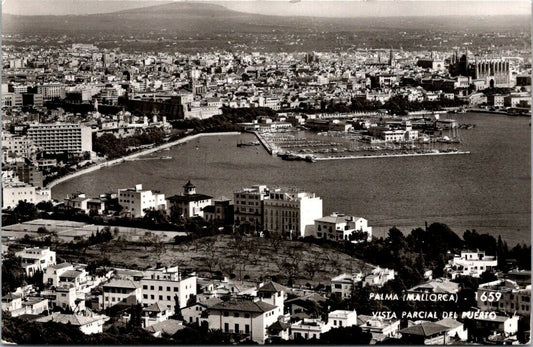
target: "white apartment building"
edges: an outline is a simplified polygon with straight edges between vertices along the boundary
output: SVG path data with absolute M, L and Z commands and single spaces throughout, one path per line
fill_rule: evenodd
M 349 311 L 351 310 L 336 310 L 328 313 L 328 323 L 332 328 L 336 328 L 349 327 L 357 325 L 357 314 L 355 310 Z
M 278 320 L 278 307 L 262 301 L 254 301 L 247 299 L 231 299 L 231 300 L 218 303 L 208 308 L 208 329 L 220 329 L 224 333 L 238 333 L 248 335 L 252 341 L 263 344 L 267 338 L 267 328 Z
M 523 316 L 529 317 L 531 313 L 531 284 L 525 287 L 521 287 L 514 281 L 505 279 L 486 283 L 480 285 L 477 292 L 477 307 L 483 311 L 500 311 L 509 314 L 517 314 Z
M 49 266 L 56 264 L 56 251 L 51 251 L 49 247 L 43 248 L 35 247 L 33 248 L 26 248 L 23 250 L 15 253 L 15 256 L 21 258 L 22 267 L 24 268 L 26 275 L 30 277 L 34 275 L 37 270 L 43 271 Z
M 328 313 L 328 319 L 327 323 L 332 329 L 339 328 L 355 326 L 357 325 L 357 314 L 355 310 L 336 310 Z
M 269 198 L 269 188 L 265 185 L 255 185 L 251 187 L 246 188 L 234 193 L 234 217 L 236 225 L 249 224 L 257 229 L 262 229 L 263 223 L 263 200 Z
M 64 98 L 65 96 L 65 88 L 59 83 L 47 83 L 49 84 L 45 84 L 37 86 L 37 93 L 42 95 L 43 96 L 43 100 L 48 101 L 58 98 Z
M 342 300 L 343 299 L 350 298 L 354 289 L 355 284 L 362 282 L 363 278 L 363 273 L 352 274 L 344 273 L 331 279 L 331 290 L 332 294 L 338 294 Z
M 187 307 L 187 303 L 190 297 L 197 294 L 197 277 L 195 274 L 185 277 L 180 273 L 177 266 L 174 267 L 163 268 L 148 270 L 144 273 L 145 277 L 141 280 L 142 292 L 142 302 L 145 307 L 157 303 L 163 307 L 168 309 L 174 312 L 176 308 L 176 295 L 179 301 L 179 308 Z
M 291 334 L 290 338 L 293 339 L 297 338 L 312 339 L 320 339 L 322 333 L 328 332 L 331 328 L 331 325 L 324 322 L 319 319 L 310 319 L 306 318 L 291 324 L 290 328 Z
M 138 184 L 133 188 L 118 189 L 118 203 L 128 212 L 134 217 L 144 217 L 146 209 L 166 210 L 167 206 L 164 194 L 157 193 L 150 190 L 143 190 L 142 184 Z
M 14 208 L 18 205 L 19 201 L 24 201 L 30 203 L 37 204 L 36 188 L 28 184 L 22 182 L 16 181 L 2 181 L 2 209 Z
M 380 268 L 379 266 L 374 269 L 364 278 L 363 283 L 363 287 L 368 286 L 374 286 L 381 287 L 387 282 L 395 279 L 395 271 L 387 268 Z
M 459 276 L 469 276 L 479 278 L 483 272 L 490 270 L 497 266 L 497 258 L 494 256 L 487 256 L 484 251 L 462 251 L 460 255 L 455 255 L 453 259 L 451 259 L 445 267 L 444 271 L 452 280 Z
M 382 341 L 388 337 L 398 337 L 398 334 L 400 326 L 400 319 L 390 319 L 386 318 L 376 317 L 365 315 L 359 315 L 357 318 L 358 323 L 356 324 L 364 331 L 372 334 L 374 340 L 378 341 Z
M 142 303 L 142 289 L 140 283 L 129 280 L 120 280 L 112 279 L 111 281 L 103 285 L 103 307 L 104 309 L 115 305 L 119 303 L 133 304 Z
M 330 240 L 339 241 L 343 240 L 346 241 L 372 241 L 372 227 L 368 227 L 368 222 L 365 218 L 352 216 L 345 216 L 344 214 L 332 213 L 331 215 L 315 220 L 315 228 L 313 236 Z M 356 238 L 359 233 L 366 233 L 366 238 L 362 239 Z
M 16 161 L 16 158 L 33 158 L 37 152 L 37 148 L 31 140 L 26 136 L 20 136 L 11 134 L 6 132 L 2 132 L 2 163 L 12 163 Z
M 314 228 L 314 221 L 323 216 L 322 203 L 322 199 L 313 193 L 295 191 L 287 189 L 281 189 L 270 189 L 269 198 L 264 200 L 264 229 L 292 237 L 303 237 Z
M 45 270 L 43 274 L 43 284 L 52 286 L 57 287 L 59 284 L 59 279 L 62 274 L 70 270 L 74 270 L 74 266 L 69 263 L 62 263 L 60 264 L 48 266 Z
M 60 153 L 64 152 L 71 153 L 79 153 L 92 151 L 92 131 L 90 127 L 86 127 L 79 124 L 65 123 L 55 123 L 53 124 L 38 124 L 30 125 L 28 132 L 28 137 L 36 146 L 49 153 Z

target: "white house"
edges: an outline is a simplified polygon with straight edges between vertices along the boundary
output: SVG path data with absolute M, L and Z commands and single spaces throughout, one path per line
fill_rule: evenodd
M 134 188 L 118 189 L 118 203 L 123 207 L 125 211 L 131 213 L 132 216 L 137 217 L 143 217 L 145 214 L 145 210 L 149 209 L 162 210 L 166 210 L 167 206 L 165 195 L 149 190 L 143 190 L 142 184 L 137 184 Z
M 35 320 L 35 322 L 54 322 L 62 324 L 69 324 L 78 327 L 80 331 L 87 335 L 92 334 L 102 333 L 104 324 L 109 318 L 108 316 L 102 315 L 97 314 L 87 310 L 84 314 L 66 314 L 55 312 L 48 316 L 41 317 Z
M 352 326 L 357 325 L 357 314 L 355 310 L 352 311 L 348 310 L 336 310 L 328 313 L 328 324 L 333 328 L 349 327 Z
M 497 266 L 498 262 L 496 256 L 487 256 L 484 251 L 462 251 L 460 255 L 455 255 L 453 259 L 450 260 L 444 269 L 445 273 L 453 280 L 458 276 L 469 276 L 479 278 L 484 271 L 489 271 Z
M 278 307 L 261 301 L 254 301 L 247 299 L 230 299 L 230 300 L 218 303 L 208 309 L 208 329 L 219 329 L 226 333 L 237 333 L 249 336 L 252 341 L 263 344 L 268 337 L 267 328 L 276 322 L 280 312 Z
M 45 270 L 43 274 L 43 284 L 52 286 L 56 287 L 59 283 L 59 276 L 66 272 L 70 270 L 74 270 L 74 266 L 69 263 L 63 263 L 55 265 L 49 266 Z
M 319 319 L 309 319 L 305 318 L 292 324 L 290 329 L 291 333 L 291 339 L 301 338 L 308 339 L 320 339 L 321 334 L 326 332 L 331 329 L 331 325 L 324 322 Z
M 156 303 L 174 312 L 176 304 L 176 296 L 179 301 L 179 308 L 187 307 L 187 303 L 190 297 L 197 294 L 196 284 L 197 282 L 197 276 L 193 274 L 189 276 L 183 276 L 177 266 L 173 267 L 158 268 L 145 271 L 144 276 L 140 282 L 142 289 L 142 300 L 144 307 Z
M 370 274 L 365 277 L 363 283 L 363 287 L 368 286 L 374 286 L 381 287 L 390 280 L 394 280 L 395 276 L 395 271 L 390 269 L 384 268 L 380 268 L 379 266 L 372 270 Z
M 368 241 L 368 242 L 372 240 L 372 227 L 368 227 L 368 222 L 365 218 L 352 216 L 346 216 L 343 214 L 333 213 L 329 216 L 323 217 L 314 221 L 315 227 L 314 236 L 318 238 L 323 238 L 329 240 L 338 241 L 342 240 L 347 241 L 356 241 L 354 242 Z
M 103 307 L 104 309 L 115 305 L 119 303 L 133 304 L 142 303 L 142 289 L 140 283 L 129 280 L 120 280 L 112 279 L 111 281 L 103 285 Z
M 30 277 L 34 275 L 37 270 L 44 271 L 48 266 L 56 264 L 56 251 L 51 251 L 49 247 L 43 248 L 35 247 L 33 248 L 26 248 L 23 250 L 15 253 L 15 256 L 21 258 L 22 266 L 24 268 L 26 275 Z
M 358 273 L 354 274 L 342 273 L 344 274 L 339 275 L 331 279 L 331 290 L 332 294 L 339 294 L 340 298 L 343 299 L 350 298 L 354 289 L 355 284 L 361 283 L 364 277 L 362 273 Z
M 189 181 L 183 186 L 184 190 L 183 195 L 176 195 L 168 198 L 167 201 L 168 209 L 170 213 L 175 213 L 184 218 L 199 217 L 203 217 L 203 208 L 212 205 L 212 197 L 207 195 L 196 193 L 196 186 Z

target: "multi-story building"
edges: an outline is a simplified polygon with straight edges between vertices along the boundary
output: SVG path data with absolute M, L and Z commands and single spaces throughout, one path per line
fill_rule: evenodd
M 6 132 L 2 132 L 2 163 L 10 163 L 15 162 L 17 158 L 27 158 L 31 159 L 35 158 L 37 152 L 37 148 L 31 140 L 26 136 L 20 136 L 11 134 Z
M 531 313 L 531 284 L 524 287 L 519 286 L 516 282 L 506 279 L 485 283 L 480 285 L 477 291 L 477 305 L 480 310 L 485 311 L 497 311 L 504 312 L 508 314 L 516 314 L 529 317 Z
M 33 141 L 35 145 L 43 150 L 43 151 L 54 154 L 63 153 L 80 153 L 92 151 L 92 132 L 91 128 L 83 126 L 79 124 L 63 123 L 56 123 L 52 124 L 44 124 L 30 125 L 28 132 L 29 139 Z
M 208 308 L 207 312 L 208 316 L 207 320 L 209 329 L 219 329 L 224 333 L 232 333 L 248 335 L 252 341 L 263 344 L 268 337 L 267 328 L 278 320 L 278 307 L 259 300 L 255 301 L 248 299 L 229 299 L 231 300 L 221 302 Z
M 183 308 L 187 306 L 188 301 L 192 295 L 197 295 L 197 276 L 194 274 L 184 277 L 177 267 L 152 269 L 145 272 L 145 277 L 141 280 L 142 292 L 142 301 L 144 306 L 157 303 L 175 313 L 177 303 L 179 303 L 179 308 Z
M 497 258 L 494 256 L 487 256 L 484 251 L 462 251 L 460 255 L 455 255 L 444 268 L 445 273 L 453 280 L 458 276 L 469 276 L 479 278 L 484 271 L 489 271 L 497 266 Z
M 371 333 L 374 341 L 382 341 L 387 338 L 398 337 L 398 335 L 400 324 L 400 320 L 395 318 L 385 318 L 378 316 L 358 315 L 357 320 L 358 321 L 357 325 L 361 328 L 363 332 Z
M 331 279 L 331 290 L 332 294 L 338 294 L 342 300 L 343 299 L 350 298 L 354 289 L 355 285 L 362 282 L 363 278 L 363 273 L 352 274 L 344 273 Z
M 142 288 L 140 283 L 129 280 L 120 280 L 112 279 L 111 281 L 103 285 L 103 307 L 104 309 L 115 305 L 119 303 L 132 304 L 142 303 Z
M 16 181 L 2 181 L 2 209 L 14 208 L 18 205 L 19 201 L 24 201 L 30 203 L 37 204 L 36 188 L 28 184 L 22 182 Z
M 368 227 L 368 222 L 365 218 L 352 216 L 345 216 L 344 214 L 332 213 L 331 215 L 315 220 L 314 237 L 337 241 L 341 240 L 350 241 L 352 240 L 357 241 L 372 241 L 372 227 Z
M 62 274 L 70 270 L 74 270 L 74 266 L 69 263 L 60 263 L 62 264 L 52 265 L 47 267 L 44 272 L 43 277 L 43 284 L 56 287 L 59 285 L 59 279 Z
M 263 227 L 263 200 L 269 198 L 269 190 L 266 185 L 255 185 L 251 187 L 246 188 L 234 193 L 234 219 L 236 225 L 242 225 L 247 224 L 253 227 L 257 230 L 261 230 Z
M 313 193 L 305 192 L 301 192 L 285 188 L 281 189 L 270 189 L 269 198 L 264 200 L 264 229 L 273 232 L 292 237 L 303 237 L 307 234 L 311 233 L 314 227 L 314 220 L 321 218 L 323 216 L 322 205 L 322 199 Z
M 348 327 L 357 325 L 357 314 L 355 310 L 351 311 L 349 310 L 336 310 L 328 313 L 328 324 L 333 328 L 337 328 Z
M 213 201 L 214 204 L 203 208 L 204 219 L 207 221 L 218 222 L 223 223 L 227 225 L 232 225 L 234 220 L 233 217 L 234 206 L 231 203 L 231 199 L 224 198 L 222 197 Z
M 26 275 L 30 277 L 34 275 L 37 270 L 43 271 L 49 266 L 56 264 L 56 252 L 51 250 L 47 247 L 43 248 L 35 247 L 33 248 L 26 248 L 23 250 L 15 253 L 15 256 L 21 258 L 22 267 L 24 268 Z
M 331 329 L 331 325 L 322 321 L 319 319 L 304 318 L 304 319 L 296 322 L 292 324 L 290 328 L 291 334 L 290 338 L 293 339 L 301 338 L 308 339 L 320 339 L 322 333 L 324 333 Z
M 160 193 L 142 189 L 142 184 L 138 184 L 133 188 L 118 189 L 118 203 L 123 207 L 125 211 L 129 213 L 134 217 L 142 217 L 146 214 L 145 210 L 153 209 L 158 210 L 166 210 L 167 204 L 165 199 L 165 195 Z
M 43 95 L 42 96 L 44 100 L 45 101 L 49 101 L 55 99 L 65 98 L 65 88 L 62 84 L 58 83 L 47 83 L 49 84 L 45 84 L 37 86 L 37 94 Z
M 19 162 L 15 166 L 16 173 L 19 180 L 32 186 L 37 187 L 43 187 L 43 173 L 35 166 Z
M 183 195 L 175 195 L 167 199 L 168 203 L 168 208 L 171 214 L 174 213 L 184 218 L 203 217 L 203 209 L 211 204 L 212 200 L 211 196 L 196 193 L 196 186 L 189 181 L 183 186 L 184 190 Z
M 379 266 L 374 269 L 365 277 L 362 283 L 363 287 L 368 286 L 373 286 L 382 287 L 387 281 L 394 280 L 395 276 L 395 271 L 387 268 L 380 268 Z

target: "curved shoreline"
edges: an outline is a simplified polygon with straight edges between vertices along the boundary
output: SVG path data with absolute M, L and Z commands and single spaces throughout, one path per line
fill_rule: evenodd
M 52 181 L 45 187 L 48 189 L 52 189 L 56 185 L 88 173 L 93 172 L 102 168 L 116 165 L 135 158 L 159 151 L 195 139 L 199 137 L 208 136 L 233 135 L 240 135 L 240 132 L 216 132 L 214 133 L 201 133 L 188 136 L 172 142 L 166 143 L 156 147 L 144 150 L 116 159 L 106 161 L 72 173 Z

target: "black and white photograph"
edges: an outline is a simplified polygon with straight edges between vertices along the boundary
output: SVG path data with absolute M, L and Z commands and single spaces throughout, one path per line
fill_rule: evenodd
M 212 0 L 1 0 L 1 173 L 2 345 L 527 345 L 531 343 L 531 147 L 532 3 L 528 0 L 395 0 Z

